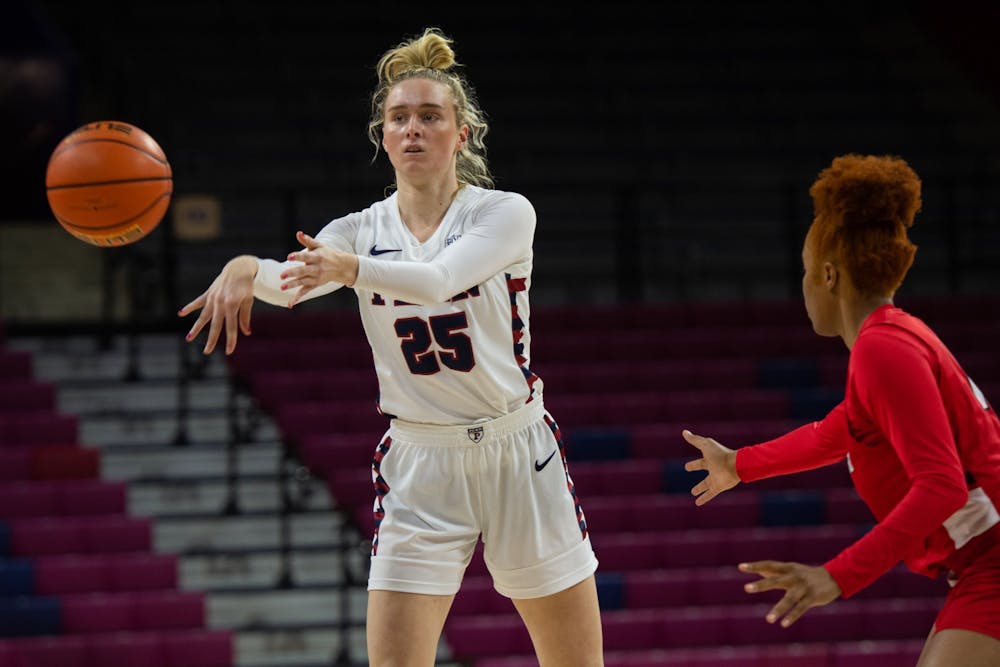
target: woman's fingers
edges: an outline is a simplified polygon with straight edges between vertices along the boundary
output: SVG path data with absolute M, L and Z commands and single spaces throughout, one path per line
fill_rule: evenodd
M 687 461 L 684 466 L 685 471 L 692 472 L 706 470 L 708 470 L 707 461 L 703 458 Z
M 254 298 L 251 296 L 243 301 L 240 307 L 239 318 L 241 331 L 247 336 L 251 335 L 251 329 L 250 325 L 251 321 L 251 312 L 254 302 Z
M 212 317 L 212 309 L 208 307 L 204 307 L 186 337 L 186 341 L 191 341 L 198 335 L 205 325 L 211 321 Z
M 289 309 L 293 307 L 304 298 L 306 294 L 312 290 L 316 285 L 312 285 L 310 286 L 302 286 L 291 300 L 288 305 Z
M 693 433 L 686 429 L 682 431 L 682 437 L 690 444 L 703 451 L 705 446 L 707 445 L 710 439 Z
M 217 344 L 226 316 L 225 311 L 219 312 L 220 309 L 216 309 L 212 316 L 206 343 L 203 352 L 206 355 L 211 354 Z
M 207 292 L 204 292 L 198 297 L 181 308 L 178 312 L 178 316 L 183 317 L 198 309 L 203 308 L 207 300 Z
M 227 310 L 225 317 L 225 329 L 226 333 L 225 354 L 230 356 L 235 348 L 238 336 L 239 312 L 238 308 L 233 310 Z

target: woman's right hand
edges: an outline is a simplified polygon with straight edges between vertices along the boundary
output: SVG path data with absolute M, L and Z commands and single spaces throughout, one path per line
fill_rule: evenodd
M 741 481 L 736 471 L 735 465 L 736 451 L 723 446 L 714 439 L 693 434 L 687 430 L 683 430 L 682 435 L 687 442 L 697 448 L 702 453 L 702 458 L 689 461 L 685 464 L 685 470 L 690 472 L 704 470 L 709 474 L 691 489 L 691 493 L 696 497 L 695 503 L 699 506 L 703 505 L 718 495 L 735 486 Z
M 209 354 L 214 350 L 224 325 L 226 333 L 225 354 L 232 354 L 236 345 L 239 329 L 246 335 L 250 335 L 250 316 L 254 299 L 253 284 L 257 269 L 256 257 L 245 255 L 231 259 L 206 291 L 179 311 L 178 315 L 183 317 L 196 310 L 201 309 L 201 314 L 187 335 L 185 340 L 192 341 L 206 325 L 210 323 L 204 354 Z

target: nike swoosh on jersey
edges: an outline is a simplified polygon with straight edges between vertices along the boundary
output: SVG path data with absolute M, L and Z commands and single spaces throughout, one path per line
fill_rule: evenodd
M 553 450 L 547 458 L 540 464 L 536 458 L 535 465 L 535 470 L 540 471 L 546 466 L 553 457 L 557 450 Z
M 378 249 L 376 244 L 371 247 L 370 252 L 370 256 L 376 256 L 387 253 L 396 252 L 400 252 L 402 249 Z

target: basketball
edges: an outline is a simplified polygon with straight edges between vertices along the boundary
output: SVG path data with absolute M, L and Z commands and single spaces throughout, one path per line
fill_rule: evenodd
M 50 155 L 46 173 L 46 189 L 49 206 L 60 225 L 78 239 L 97 246 L 108 247 L 127 245 L 145 237 L 159 224 L 166 212 L 172 193 L 172 172 L 163 150 L 151 136 L 136 126 L 116 121 L 101 121 L 84 125 L 63 138 Z

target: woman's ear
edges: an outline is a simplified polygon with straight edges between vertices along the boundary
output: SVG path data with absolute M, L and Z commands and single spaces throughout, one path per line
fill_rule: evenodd
M 823 269 L 823 278 L 824 284 L 828 291 L 832 291 L 837 287 L 839 280 L 839 271 L 836 265 L 830 262 L 824 262 Z

